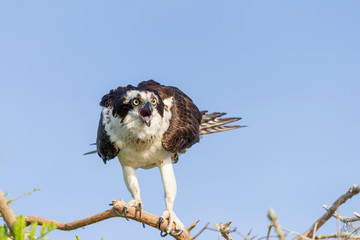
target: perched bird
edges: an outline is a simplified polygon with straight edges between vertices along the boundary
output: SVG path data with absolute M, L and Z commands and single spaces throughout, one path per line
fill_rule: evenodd
M 184 226 L 173 210 L 177 187 L 172 164 L 178 161 L 179 154 L 184 152 L 200 140 L 200 135 L 214 133 L 239 128 L 244 126 L 223 126 L 242 118 L 220 118 L 226 113 L 209 113 L 199 110 L 190 98 L 176 87 L 164 86 L 152 80 L 139 83 L 137 87 L 130 85 L 112 90 L 102 98 L 100 104 L 102 108 L 96 141 L 97 153 L 105 162 L 118 156 L 122 168 L 124 180 L 127 187 L 133 198 L 126 205 L 124 209 L 125 218 L 128 209 L 135 206 L 140 212 L 140 219 L 143 206 L 140 195 L 140 190 L 135 170 L 139 168 L 147 169 L 159 167 L 165 194 L 166 209 L 161 216 L 159 226 L 164 219 L 169 220 L 165 235 L 171 232 L 172 235 L 179 235 L 184 230 Z M 174 222 L 176 226 L 175 229 L 171 229 Z

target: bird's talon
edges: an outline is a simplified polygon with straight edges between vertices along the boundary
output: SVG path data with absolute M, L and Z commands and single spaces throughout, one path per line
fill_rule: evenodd
M 161 218 L 160 216 L 158 223 L 158 229 L 160 229 L 161 224 L 163 220 L 162 216 Z
M 178 236 L 182 234 L 183 230 L 184 229 L 180 229 L 177 233 L 170 234 L 173 236 Z
M 124 210 L 124 216 L 127 221 L 129 221 L 129 219 L 127 217 L 127 207 L 124 207 L 123 212 Z
M 145 224 L 143 222 L 142 224 L 143 228 L 145 228 Z
M 166 232 L 160 231 L 160 236 L 163 237 L 167 236 L 169 234 Z
M 142 204 L 140 203 L 138 203 L 139 215 L 139 219 L 141 219 L 142 209 Z

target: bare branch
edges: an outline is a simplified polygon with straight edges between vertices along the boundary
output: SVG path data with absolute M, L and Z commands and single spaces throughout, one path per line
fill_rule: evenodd
M 194 239 L 198 237 L 203 231 L 207 229 L 207 228 L 210 223 L 209 221 L 199 232 L 200 233 L 198 233 L 192 238 Z
M 329 234 L 319 235 L 314 238 L 317 239 L 321 239 L 336 238 L 340 237 L 343 238 L 356 239 L 360 239 L 360 236 L 355 236 L 351 234 L 353 233 L 348 232 L 344 232 L 342 233 L 337 233 Z
M 58 230 L 70 231 L 78 228 L 93 224 L 100 221 L 111 218 L 116 217 L 124 217 L 123 209 L 124 209 L 126 202 L 122 199 L 119 201 L 113 201 L 113 207 L 110 209 L 92 216 L 82 219 L 71 222 L 65 223 L 60 222 L 36 216 L 29 216 L 25 218 L 27 225 L 32 224 L 30 223 L 36 220 L 40 226 L 46 222 L 51 222 L 56 225 Z M 160 217 L 147 212 L 142 211 L 141 219 L 139 219 L 139 212 L 134 208 L 130 208 L 127 212 L 127 218 L 136 221 L 141 222 L 147 225 L 158 229 L 158 225 Z M 170 235 L 176 239 L 181 240 L 191 240 L 192 237 L 186 228 L 179 236 Z M 167 219 L 161 223 L 160 229 L 165 232 L 168 223 Z
M 268 216 L 271 221 L 272 221 L 272 225 L 275 227 L 275 231 L 276 231 L 278 235 L 281 240 L 285 240 L 285 236 L 283 234 L 280 226 L 277 221 L 277 218 L 273 209 L 269 209 Z
M 200 220 L 198 220 L 196 221 L 188 227 L 185 229 L 189 232 L 193 230 L 193 227 L 194 229 Z
M 332 205 L 326 213 L 321 217 L 305 232 L 301 235 L 311 238 L 322 225 L 332 216 L 333 216 L 339 206 L 346 202 L 349 199 L 360 192 L 360 186 L 358 185 L 354 185 L 343 195 L 338 198 Z M 299 240 L 300 238 L 299 236 L 294 239 L 295 240 Z M 317 227 L 316 231 L 314 231 L 315 227 L 316 225 Z
M 230 220 L 228 223 L 222 224 L 216 224 L 215 226 L 221 234 L 223 238 L 224 237 L 227 240 L 233 240 L 233 239 L 230 235 L 231 229 L 229 227 L 232 222 Z
M 290 234 L 296 235 L 303 240 L 311 240 L 311 239 L 302 235 L 301 234 L 291 230 L 287 229 L 283 227 L 282 230 L 283 230 L 289 233 Z
M 360 221 L 360 215 L 359 217 L 345 217 L 340 215 L 339 213 L 335 212 L 334 211 L 333 217 L 338 218 L 340 222 L 346 223 Z M 329 211 L 330 207 L 326 205 L 323 205 L 323 208 L 328 211 Z M 355 213 L 353 214 L 356 216 Z
M 16 217 L 12 210 L 8 204 L 8 202 L 5 197 L 5 196 L 1 190 L 0 188 L 0 212 L 2 217 L 9 228 L 11 232 L 12 232 L 14 224 L 16 220 Z
M 269 240 L 271 229 L 273 226 L 274 225 L 270 224 L 268 226 L 268 232 L 266 238 L 266 240 Z

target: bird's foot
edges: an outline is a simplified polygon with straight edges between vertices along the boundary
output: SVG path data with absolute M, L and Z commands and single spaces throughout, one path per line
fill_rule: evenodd
M 166 227 L 166 231 L 164 234 L 161 230 L 160 235 L 163 237 L 170 233 L 170 235 L 177 236 L 181 234 L 185 228 L 183 224 L 176 215 L 174 211 L 172 210 L 167 210 L 165 211 L 164 211 L 159 220 L 159 229 L 162 222 L 166 219 L 168 220 L 168 226 Z M 172 228 L 173 223 L 175 223 L 175 228 L 173 229 Z M 171 231 L 172 230 L 174 231 L 171 234 Z
M 139 219 L 141 219 L 141 216 L 143 208 L 143 204 L 141 200 L 139 200 L 133 199 L 129 201 L 125 206 L 123 210 L 124 211 L 124 215 L 125 219 L 129 221 L 129 219 L 127 217 L 127 212 L 131 207 L 135 207 L 137 212 L 138 210 L 139 212 Z M 145 227 L 144 223 L 142 223 L 144 228 L 145 228 Z M 136 213 L 135 214 L 136 216 Z

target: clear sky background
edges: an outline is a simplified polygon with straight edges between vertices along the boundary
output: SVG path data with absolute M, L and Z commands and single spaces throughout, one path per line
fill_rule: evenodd
M 0 188 L 14 197 L 37 186 L 41 191 L 12 203 L 16 215 L 35 215 L 65 222 L 82 218 L 108 209 L 110 200 L 124 198 L 127 202 L 131 198 L 123 182 L 120 164 L 115 159 L 105 165 L 97 155 L 85 156 L 81 154 L 94 149 L 89 144 L 95 141 L 100 110 L 99 101 L 110 89 L 153 79 L 165 85 L 176 86 L 189 95 L 201 110 L 220 111 L 244 118 L 239 124 L 246 124 L 248 128 L 206 136 L 186 153 L 175 166 L 178 189 L 174 210 L 186 227 L 196 220 L 201 219 L 196 232 L 209 221 L 212 225 L 230 220 L 245 235 L 250 229 L 260 237 L 267 234 L 267 210 L 274 207 L 282 226 L 302 233 L 323 213 L 322 204 L 330 204 L 355 183 L 360 184 L 359 170 L 360 100 L 360 1 L 281 1 L 275 0 L 243 1 L 239 0 L 123 1 L 0 1 L 0 102 L 1 106 L 0 169 Z M 160 239 L 159 231 L 150 227 L 143 229 L 140 223 L 117 218 L 105 221 L 71 232 L 56 231 L 49 236 L 52 240 L 75 239 L 74 233 L 85 239 Z M 161 179 L 158 169 L 137 170 L 145 211 L 160 215 L 165 209 Z M 342 214 L 351 216 L 352 211 L 359 211 L 359 197 L 355 197 L 339 210 Z M 336 232 L 336 221 L 332 220 L 320 232 Z M 209 231 L 203 233 L 199 239 L 217 239 L 217 233 Z M 241 239 L 240 235 L 234 235 L 234 239 Z

